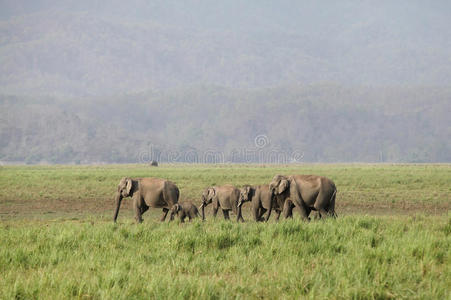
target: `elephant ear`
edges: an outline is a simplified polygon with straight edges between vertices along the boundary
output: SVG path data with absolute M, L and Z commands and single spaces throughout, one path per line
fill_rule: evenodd
M 127 177 L 123 177 L 120 181 L 117 188 L 117 191 L 120 192 L 125 188 Z
M 282 179 L 285 177 L 282 175 L 275 175 L 269 185 L 269 188 L 272 193 L 274 190 L 275 194 L 277 194 L 279 190 L 279 186 L 281 182 L 281 178 Z
M 273 191 L 275 191 L 276 186 L 277 188 L 278 182 L 277 184 L 273 182 L 271 182 L 269 186 L 269 190 L 272 192 Z
M 277 193 L 280 194 L 282 194 L 289 186 L 290 185 L 288 180 L 285 178 L 283 179 L 281 179 L 279 184 L 278 187 Z
M 245 191 L 248 196 L 249 198 L 250 196 L 251 190 L 251 186 L 246 186 L 245 189 Z
M 126 191 L 127 195 L 131 195 L 130 194 L 132 187 L 132 180 L 129 178 L 127 178 L 126 181 Z
M 216 194 L 216 192 L 214 188 L 209 188 L 208 193 L 208 199 L 212 199 Z

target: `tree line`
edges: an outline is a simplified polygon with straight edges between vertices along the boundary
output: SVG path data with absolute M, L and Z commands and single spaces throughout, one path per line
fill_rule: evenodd
M 160 91 L 150 91 L 106 97 L 79 98 L 33 97 L 0 95 L 0 105 L 2 113 L 0 125 L 0 162 L 13 161 L 31 163 L 93 163 L 98 162 L 117 163 L 147 162 L 153 159 L 165 162 L 186 162 L 209 163 L 239 162 L 272 163 L 313 162 L 451 162 L 451 128 L 449 120 L 451 88 L 430 87 L 347 87 L 330 84 L 253 89 L 243 89 L 214 86 L 198 86 Z

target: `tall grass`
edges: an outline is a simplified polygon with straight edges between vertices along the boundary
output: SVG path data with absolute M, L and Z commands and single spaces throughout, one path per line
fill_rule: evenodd
M 215 299 L 235 298 L 390 299 L 450 299 L 451 273 L 450 255 L 451 243 L 451 215 L 449 211 L 451 200 L 451 165 L 375 165 L 367 164 L 335 165 L 304 164 L 300 165 L 170 165 L 151 168 L 141 165 L 76 166 L 7 166 L 0 168 L 0 299 L 65 299 L 70 298 L 93 299 Z M 248 214 L 244 224 L 223 221 L 221 216 L 214 220 L 207 214 L 207 222 L 197 221 L 185 224 L 156 222 L 161 210 L 152 209 L 144 215 L 144 224 L 134 224 L 129 206 L 131 201 L 126 199 L 120 214 L 119 225 L 112 224 L 113 205 L 112 196 L 121 177 L 160 177 L 172 180 L 179 186 L 182 200 L 189 199 L 198 201 L 204 187 L 229 183 L 236 185 L 268 183 L 275 174 L 319 174 L 333 179 L 338 187 L 337 202 L 339 218 L 305 223 L 298 219 L 266 224 L 252 222 Z
M 184 223 L 158 223 L 150 221 L 137 225 L 132 222 L 118 225 L 87 219 L 83 222 L 67 221 L 63 222 L 13 221 L 0 223 L 0 298 L 11 299 L 43 298 L 48 299 L 82 298 L 103 299 L 121 299 L 152 298 L 157 299 L 292 298 L 390 299 L 394 298 L 417 299 L 449 299 L 451 282 L 450 254 L 451 244 L 451 216 L 430 218 L 419 215 L 414 217 L 386 217 L 352 216 L 306 223 L 296 220 L 265 224 L 250 222 L 239 224 L 233 222 L 215 221 Z

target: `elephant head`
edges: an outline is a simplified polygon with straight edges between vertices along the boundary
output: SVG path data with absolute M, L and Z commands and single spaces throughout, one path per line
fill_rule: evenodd
M 181 209 L 181 205 L 178 203 L 177 203 L 173 205 L 170 210 L 171 215 L 170 216 L 170 220 L 173 220 L 174 219 L 174 215 L 178 215 L 178 213 Z
M 125 177 L 123 178 L 122 178 L 118 185 L 117 191 L 115 196 L 116 208 L 114 216 L 114 222 L 116 222 L 121 202 L 124 197 L 127 197 L 132 196 L 133 192 L 132 188 L 133 186 L 133 182 L 131 178 Z
M 214 187 L 209 187 L 203 192 L 202 197 L 202 203 L 200 207 L 202 211 L 202 220 L 205 220 L 205 215 L 204 211 L 205 207 L 206 206 L 211 203 L 212 203 L 214 196 L 215 198 L 216 192 L 216 191 Z
M 176 204 L 172 206 L 171 211 L 172 213 L 177 214 L 181 209 L 181 205 L 178 203 L 176 203 Z
M 242 219 L 242 206 L 244 202 L 251 201 L 252 195 L 253 191 L 254 192 L 252 187 L 248 185 L 246 185 L 240 190 L 240 194 L 237 206 L 238 210 L 237 215 L 237 219 L 238 221 L 241 217 Z
M 240 208 L 244 202 L 251 201 L 251 190 L 252 190 L 251 186 L 245 185 L 240 191 L 240 196 L 237 207 Z
M 281 175 L 278 175 L 274 176 L 269 186 L 271 197 L 280 196 L 289 190 L 290 185 L 290 181 L 288 177 Z

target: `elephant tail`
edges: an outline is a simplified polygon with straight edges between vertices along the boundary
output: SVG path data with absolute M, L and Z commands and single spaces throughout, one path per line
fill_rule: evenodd
M 176 189 L 176 198 L 178 203 L 179 195 L 180 197 L 180 192 L 177 186 Z
M 337 189 L 335 188 L 330 200 L 329 213 L 332 217 L 337 218 L 338 216 L 336 212 L 335 211 L 335 201 L 336 197 Z

